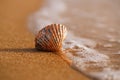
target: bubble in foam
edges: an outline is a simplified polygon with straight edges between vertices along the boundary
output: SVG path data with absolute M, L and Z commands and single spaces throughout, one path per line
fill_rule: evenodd
M 107 48 L 113 47 L 113 45 L 111 44 L 104 44 L 103 46 Z

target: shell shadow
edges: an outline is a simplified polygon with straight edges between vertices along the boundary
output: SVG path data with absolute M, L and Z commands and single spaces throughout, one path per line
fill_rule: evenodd
M 34 52 L 35 53 L 40 52 L 34 48 L 6 48 L 4 49 L 0 49 L 0 52 L 13 52 L 17 53 L 22 52 L 29 53 L 27 52 L 32 53 Z

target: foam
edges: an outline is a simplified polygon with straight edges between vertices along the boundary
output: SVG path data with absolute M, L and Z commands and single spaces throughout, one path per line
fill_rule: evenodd
M 87 47 L 86 46 L 75 41 L 68 41 L 70 42 L 66 42 L 64 43 L 65 47 L 64 45 L 64 50 L 66 53 L 64 54 L 70 58 L 68 59 L 71 59 L 73 63 L 72 64 L 73 67 L 76 67 L 80 70 L 86 70 L 88 66 L 89 67 L 95 66 L 99 67 L 103 67 L 107 66 L 108 60 L 109 62 L 109 57 L 103 54 L 102 54 L 95 50 Z
M 106 68 L 101 72 L 97 73 L 95 72 L 91 73 L 91 77 L 92 76 L 94 75 L 95 77 L 100 79 L 101 80 L 120 80 L 119 74 L 120 76 L 120 70 L 113 70 L 110 68 Z M 107 75 L 104 75 L 105 74 Z

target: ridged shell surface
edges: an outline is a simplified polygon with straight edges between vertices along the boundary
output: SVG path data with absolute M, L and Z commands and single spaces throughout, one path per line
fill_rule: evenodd
M 67 32 L 66 27 L 60 24 L 52 24 L 50 25 L 49 25 L 39 31 L 35 38 L 35 46 L 38 50 L 47 51 L 60 51 L 62 48 L 62 43 L 65 38 L 67 34 Z

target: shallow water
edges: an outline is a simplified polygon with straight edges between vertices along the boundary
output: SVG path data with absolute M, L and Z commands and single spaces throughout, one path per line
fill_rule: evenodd
M 120 1 L 118 0 L 46 0 L 42 8 L 36 12 L 30 17 L 29 28 L 34 34 L 38 34 L 36 33 L 45 26 L 49 24 L 56 23 L 64 24 L 67 28 L 69 32 L 68 33 L 67 37 L 63 44 L 63 52 L 66 57 L 70 60 L 71 60 L 71 66 L 79 71 L 92 78 L 103 80 L 120 80 L 120 31 L 120 9 L 119 11 L 120 5 Z

